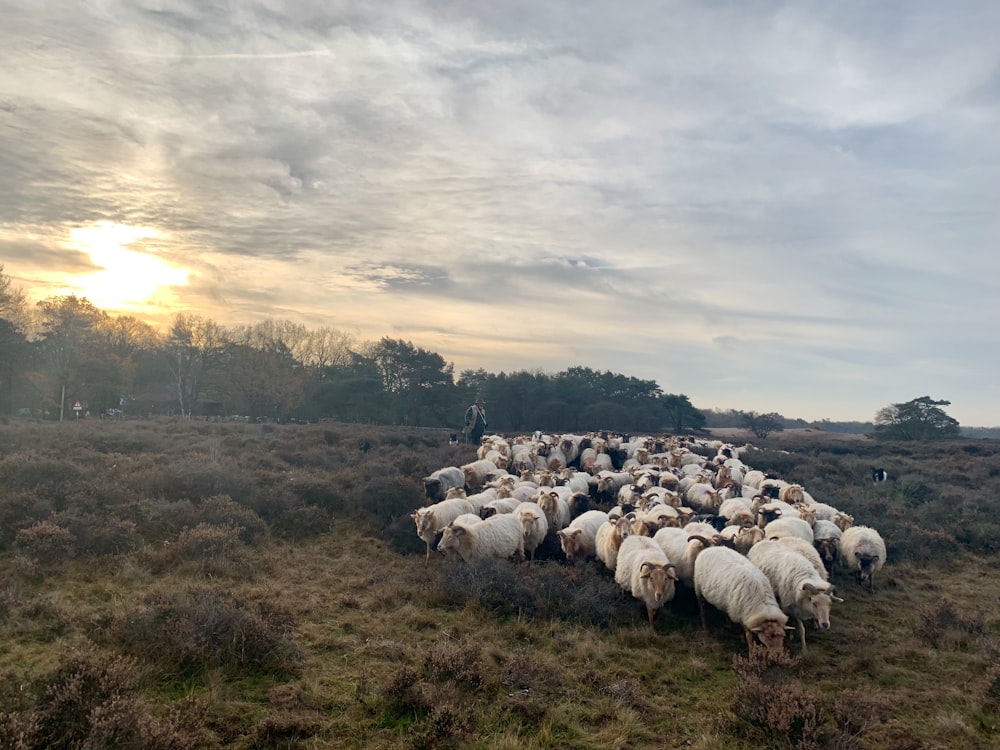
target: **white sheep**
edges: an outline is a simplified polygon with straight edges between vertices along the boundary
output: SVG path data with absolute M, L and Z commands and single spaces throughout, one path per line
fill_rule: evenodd
M 660 547 L 675 566 L 678 580 L 689 587 L 693 586 L 694 564 L 697 557 L 701 551 L 712 545 L 710 539 L 703 536 L 688 534 L 685 530 L 671 527 L 667 527 L 657 531 L 652 538 L 655 543 Z
M 501 471 L 493 462 L 483 459 L 481 459 L 462 465 L 461 469 L 463 473 L 465 487 L 472 492 L 479 492 L 492 479 L 507 472 Z
M 596 556 L 596 540 L 597 532 L 601 525 L 607 522 L 609 517 L 606 512 L 598 510 L 590 510 L 573 519 L 567 528 L 556 531 L 562 549 L 568 560 L 574 562 Z
M 810 544 L 803 539 L 797 536 L 787 536 L 773 539 L 778 542 L 801 555 L 808 560 L 813 567 L 819 577 L 826 581 L 829 581 L 829 573 L 822 558 L 814 545 Z
M 650 626 L 652 629 L 655 614 L 665 603 L 673 599 L 677 577 L 676 570 L 658 544 L 650 538 L 641 536 L 629 536 L 623 541 L 619 550 L 615 576 L 615 580 L 623 589 L 632 593 L 633 597 L 645 603 Z
M 841 529 L 832 521 L 818 519 L 813 527 L 814 539 L 814 545 L 828 572 L 832 571 L 838 557 L 840 539 L 843 533 Z
M 729 525 L 746 526 L 753 525 L 754 521 L 754 514 L 749 503 L 745 498 L 739 497 L 732 497 L 723 501 L 718 510 L 718 515 L 727 519 Z
M 622 516 L 614 520 L 610 519 L 599 527 L 595 538 L 596 556 L 608 569 L 614 571 L 616 567 L 618 550 L 621 544 L 631 533 L 629 517 Z
M 875 529 L 865 526 L 853 526 L 843 531 L 839 545 L 840 558 L 850 571 L 854 572 L 857 582 L 871 593 L 874 593 L 874 574 L 883 566 L 886 556 L 886 548 L 884 540 Z
M 429 558 L 431 547 L 437 534 L 450 524 L 460 515 L 474 512 L 473 506 L 464 498 L 450 498 L 428 506 L 422 507 L 411 513 L 411 517 L 414 521 L 417 535 L 426 543 L 427 550 L 425 560 Z
M 444 500 L 449 489 L 457 487 L 462 488 L 465 484 L 465 475 L 461 468 L 454 466 L 450 466 L 436 470 L 422 480 L 424 485 L 426 497 L 435 502 Z
M 524 560 L 524 540 L 523 527 L 520 519 L 513 514 L 500 514 L 473 524 L 453 523 L 445 528 L 441 540 L 438 545 L 438 550 L 444 552 L 455 552 L 466 562 L 491 558 L 503 559 L 514 557 L 519 560 Z
M 721 505 L 722 500 L 718 491 L 709 484 L 697 483 L 690 486 L 685 494 L 685 504 L 700 513 L 717 513 Z
M 550 491 L 544 491 L 539 494 L 537 501 L 539 506 L 545 514 L 549 528 L 554 533 L 568 526 L 572 518 L 571 510 L 568 501 L 553 487 Z
M 549 527 L 545 514 L 537 504 L 529 502 L 523 502 L 512 512 L 518 517 L 522 524 L 524 539 L 524 553 L 532 560 L 535 550 L 541 545 L 548 533 Z
M 480 510 L 480 516 L 485 519 L 497 514 L 512 513 L 524 500 L 513 496 L 511 497 L 501 497 L 491 501 L 484 503 Z
M 707 618 L 703 603 L 707 602 L 728 615 L 731 621 L 741 623 L 748 650 L 752 653 L 755 635 L 769 654 L 783 653 L 787 616 L 778 605 L 771 583 L 763 572 L 740 553 L 726 547 L 709 547 L 696 556 L 694 570 L 694 586 L 701 616 L 703 630 L 707 630 Z
M 719 541 L 726 544 L 734 549 L 744 555 L 756 544 L 764 540 L 764 530 L 756 526 L 741 526 L 731 525 L 723 528 L 719 535 Z
M 764 526 L 765 539 L 771 539 L 786 536 L 797 536 L 812 544 L 814 539 L 812 528 L 809 523 L 799 518 L 789 517 L 782 517 L 770 522 Z
M 833 601 L 843 601 L 833 595 L 833 586 L 816 571 L 813 563 L 797 551 L 784 544 L 784 540 L 772 540 L 755 545 L 748 554 L 748 559 L 763 571 L 772 585 L 783 612 L 795 619 L 803 654 L 806 654 L 805 621 L 815 621 L 817 629 L 828 630 L 830 626 L 830 609 Z

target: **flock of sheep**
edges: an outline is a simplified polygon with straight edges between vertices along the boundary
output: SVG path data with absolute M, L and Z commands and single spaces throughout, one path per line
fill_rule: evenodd
M 836 563 L 845 566 L 862 586 L 874 594 L 874 576 L 886 559 L 885 542 L 874 528 L 854 525 L 854 518 L 830 505 L 813 499 L 802 486 L 769 476 L 746 465 L 741 458 L 749 447 L 688 437 L 665 438 L 537 433 L 512 439 L 485 435 L 473 463 L 439 469 L 423 480 L 429 504 L 412 513 L 418 536 L 425 541 L 428 559 L 435 544 L 439 552 L 468 561 L 489 558 L 531 559 L 545 542 L 555 542 L 569 563 L 595 559 L 612 573 L 618 585 L 644 603 L 651 628 L 657 611 L 674 598 L 678 586 L 694 590 L 706 629 L 706 602 L 742 626 L 749 650 L 757 640 L 770 653 L 783 651 L 786 630 L 797 630 L 803 654 L 806 650 L 805 623 L 828 630 L 832 603 L 839 602 L 829 577 Z

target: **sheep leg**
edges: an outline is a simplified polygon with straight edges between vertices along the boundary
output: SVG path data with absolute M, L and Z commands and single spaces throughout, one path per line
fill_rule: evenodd
M 698 604 L 701 621 L 701 628 L 704 632 L 708 630 L 707 619 L 704 602 L 704 599 L 700 596 L 696 596 Z
M 804 624 L 802 620 L 796 617 L 796 624 L 800 639 L 801 646 L 801 650 L 803 657 L 807 652 L 805 630 Z
M 654 624 L 654 620 L 656 609 L 647 605 L 647 612 L 650 628 L 655 630 Z

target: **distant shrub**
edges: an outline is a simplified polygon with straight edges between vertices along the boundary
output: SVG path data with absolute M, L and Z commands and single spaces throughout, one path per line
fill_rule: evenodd
M 141 540 L 137 532 L 137 526 L 135 522 L 106 515 L 101 516 L 71 509 L 52 515 L 53 522 L 69 530 L 76 537 L 76 553 L 87 555 L 112 555 L 131 552 L 139 546 Z
M 935 648 L 946 648 L 950 650 L 966 650 L 978 646 L 982 637 L 987 633 L 988 628 L 982 615 L 966 615 L 960 612 L 956 604 L 951 599 L 942 599 L 935 604 L 918 609 L 914 631 L 917 636 Z
M 541 619 L 560 619 L 595 624 L 605 624 L 615 619 L 631 617 L 633 611 L 612 580 L 600 576 L 585 566 L 563 566 L 554 562 L 540 563 L 529 566 L 515 566 L 504 560 L 484 560 L 471 563 L 451 561 L 440 569 L 437 581 L 438 593 L 446 603 L 460 606 L 473 601 L 496 616 L 505 617 L 523 616 Z
M 444 682 L 451 682 L 466 690 L 480 690 L 489 683 L 489 673 L 483 660 L 481 649 L 477 644 L 445 638 L 432 644 L 425 653 L 424 664 L 424 675 L 428 681 L 437 683 Z
M 326 510 L 313 504 L 307 506 L 286 510 L 273 521 L 271 527 L 274 534 L 282 539 L 291 540 L 300 540 L 328 533 L 333 529 L 334 517 Z
M 415 554 L 426 555 L 426 545 L 424 541 L 417 537 L 414 522 L 408 512 L 398 516 L 382 529 L 380 536 L 394 552 L 404 555 Z
M 748 657 L 734 657 L 733 662 L 738 681 L 737 689 L 732 708 L 735 715 L 759 732 L 761 736 L 792 750 L 819 750 L 822 746 L 821 726 L 823 719 L 823 711 L 814 694 L 803 682 L 791 679 L 788 667 L 795 662 L 787 655 L 781 657 L 767 656 L 759 649 Z
M 165 546 L 153 554 L 162 562 L 177 563 L 196 563 L 200 568 L 203 575 L 220 575 L 249 572 L 251 568 L 246 548 L 240 538 L 241 528 L 228 525 L 217 525 L 201 523 L 193 528 L 182 530 L 174 543 Z
M 137 531 L 145 538 L 146 542 L 156 542 L 172 539 L 184 529 L 195 526 L 198 522 L 197 512 L 193 503 L 187 499 L 181 500 L 148 500 L 141 504 L 138 510 L 137 521 Z
M 0 716 L 0 746 L 14 750 L 55 750 L 61 748 L 77 750 L 99 750 L 110 748 L 125 750 L 189 750 L 195 747 L 194 738 L 181 732 L 168 722 L 154 720 L 139 698 L 135 662 L 127 657 L 108 658 L 86 653 L 64 655 L 55 669 L 32 682 L 29 688 L 31 704 Z
M 212 668 L 221 668 L 234 675 L 268 674 L 278 676 L 291 676 L 297 674 L 304 657 L 303 649 L 292 639 L 294 622 L 288 613 L 262 603 L 251 604 L 212 588 L 193 588 L 183 592 L 159 592 L 148 595 L 139 609 L 121 618 L 113 627 L 113 637 L 129 653 L 161 666 L 169 672 L 190 676 Z
M 240 539 L 247 544 L 254 544 L 266 539 L 268 532 L 267 524 L 251 509 L 237 503 L 227 495 L 215 495 L 204 500 L 197 508 L 197 515 L 202 523 L 220 526 L 227 526 L 238 527 Z
M 76 537 L 69 530 L 50 521 L 40 521 L 32 526 L 18 532 L 14 540 L 14 547 L 17 552 L 27 557 L 37 564 L 45 566 L 60 563 L 73 557 L 76 550 Z

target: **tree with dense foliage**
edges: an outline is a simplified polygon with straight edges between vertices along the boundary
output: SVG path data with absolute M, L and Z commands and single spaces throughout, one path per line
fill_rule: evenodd
M 190 417 L 195 413 L 197 405 L 204 392 L 206 381 L 213 369 L 219 366 L 223 349 L 223 331 L 215 322 L 197 316 L 177 313 L 167 335 L 163 351 L 166 363 L 173 377 L 180 416 Z
M 683 394 L 666 394 L 660 400 L 666 416 L 667 424 L 676 435 L 691 431 L 699 431 L 705 428 L 706 420 L 704 413 L 694 407 L 687 396 Z
M 874 433 L 875 437 L 886 440 L 912 441 L 919 440 L 939 440 L 960 437 L 960 427 L 958 421 L 946 414 L 940 407 L 950 405 L 950 401 L 932 399 L 928 396 L 923 396 L 904 403 L 895 403 L 881 409 L 876 415 Z
M 748 412 L 740 412 L 741 416 L 741 426 L 749 430 L 758 438 L 762 440 L 766 438 L 773 432 L 780 432 L 784 430 L 784 426 L 781 417 L 776 413 L 759 414 L 755 412 L 752 411 Z
M 398 424 L 420 425 L 425 424 L 449 424 L 448 410 L 454 399 L 453 365 L 447 362 L 438 354 L 415 346 L 410 342 L 383 337 L 372 349 L 371 355 L 382 377 L 384 389 L 392 396 L 393 421 Z
M 11 279 L 3 273 L 3 265 L 0 263 L 0 413 L 8 414 L 13 412 L 14 390 L 16 382 L 21 379 L 28 358 L 29 346 L 27 338 L 28 320 L 27 305 L 23 291 L 13 286 Z
M 113 390 L 119 390 L 118 374 L 111 371 L 101 353 L 99 330 L 108 316 L 85 298 L 70 295 L 49 297 L 37 303 L 40 352 L 50 367 L 50 372 L 54 377 L 54 391 L 48 395 L 57 406 L 60 419 L 64 419 L 67 396 L 82 402 L 95 398 L 110 378 L 114 378 Z

